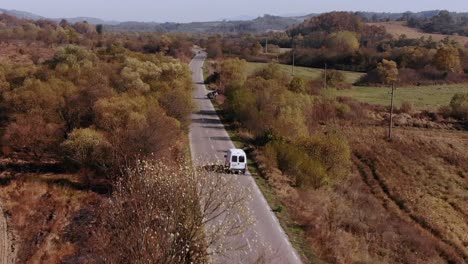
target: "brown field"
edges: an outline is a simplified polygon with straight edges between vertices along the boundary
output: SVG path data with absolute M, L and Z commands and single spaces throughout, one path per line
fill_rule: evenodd
M 343 128 L 351 146 L 353 164 L 351 172 L 345 180 L 333 186 L 316 190 L 303 190 L 294 188 L 289 185 L 286 177 L 278 171 L 270 171 L 268 181 L 290 213 L 295 226 L 300 227 L 313 252 L 321 259 L 334 263 L 465 263 L 468 258 L 468 211 L 466 206 L 468 199 L 468 156 L 466 152 L 468 148 L 468 133 L 459 131 L 404 128 L 397 128 L 395 132 L 396 138 L 390 143 L 385 138 L 385 127 L 348 127 Z M 263 160 L 261 154 L 256 159 Z
M 440 34 L 436 34 L 426 33 L 422 32 L 417 29 L 406 26 L 403 22 L 379 22 L 375 23 L 368 23 L 369 25 L 384 26 L 389 33 L 396 37 L 404 34 L 409 38 L 419 38 L 423 37 L 427 38 L 431 36 L 435 40 L 440 41 L 448 36 L 453 39 L 454 39 L 461 44 L 464 45 L 468 44 L 468 37 L 462 36 L 452 36 Z
M 83 207 L 99 202 L 103 197 L 81 184 L 79 175 L 44 171 L 40 173 L 33 172 L 37 170 L 44 170 L 44 167 L 26 166 L 21 162 L 17 163 L 7 159 L 1 159 L 0 164 L 1 171 L 0 176 L 0 197 L 5 215 L 6 215 L 9 229 L 13 231 L 14 249 L 16 253 L 16 262 L 21 263 L 61 263 L 66 257 L 74 254 L 80 248 L 76 245 L 88 234 L 79 234 L 73 230 L 74 223 Z

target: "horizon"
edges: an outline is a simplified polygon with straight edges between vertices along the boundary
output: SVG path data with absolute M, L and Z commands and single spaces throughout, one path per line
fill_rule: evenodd
M 424 3 L 425 8 L 421 9 L 417 3 L 408 3 L 403 0 L 395 0 L 390 4 L 384 1 L 363 0 L 358 3 L 342 3 L 338 0 L 334 0 L 318 5 L 302 0 L 274 3 L 263 0 L 251 3 L 246 0 L 239 0 L 238 4 L 226 1 L 211 3 L 207 0 L 202 0 L 198 2 L 191 1 L 187 3 L 179 3 L 183 0 L 175 0 L 170 3 L 153 3 L 148 0 L 118 1 L 111 7 L 106 3 L 95 3 L 90 0 L 84 0 L 78 3 L 67 3 L 57 0 L 45 0 L 40 3 L 33 3 L 29 0 L 15 0 L 15 2 L 2 3 L 0 8 L 9 10 L 22 11 L 53 19 L 83 17 L 94 18 L 112 22 L 155 22 L 159 23 L 170 22 L 180 23 L 203 22 L 224 20 L 238 20 L 253 19 L 264 15 L 287 16 L 296 16 L 336 11 L 359 12 L 396 13 L 401 13 L 409 11 L 414 13 L 435 10 L 447 10 L 453 12 L 468 12 L 468 4 L 463 0 L 454 0 L 443 3 L 433 0 Z M 399 3 L 405 3 L 405 8 L 401 9 Z M 179 8 L 182 4 L 185 8 Z M 50 8 L 52 6 L 57 8 Z

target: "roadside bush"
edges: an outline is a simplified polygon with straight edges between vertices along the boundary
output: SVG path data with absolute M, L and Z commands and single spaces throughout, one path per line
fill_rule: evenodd
M 468 121 L 468 94 L 455 94 L 451 100 L 450 105 L 451 116 L 460 120 L 464 121 Z
M 328 87 L 339 89 L 343 89 L 347 88 L 345 84 L 346 84 L 346 80 L 345 76 L 342 72 L 335 70 L 328 70 L 325 72 L 324 70 L 321 74 L 321 79 L 324 80 L 326 79 L 327 88 Z
M 337 131 L 327 131 L 326 133 L 313 136 L 308 143 L 306 143 L 309 153 L 323 165 L 327 175 L 324 179 L 326 184 L 332 183 L 345 177 L 350 172 L 351 164 L 351 149 L 345 137 Z
M 234 59 L 226 59 L 222 61 L 219 65 L 219 76 L 220 74 L 219 82 L 220 82 L 219 86 L 223 89 L 227 86 L 230 86 L 234 82 L 238 82 L 243 85 L 247 77 L 245 71 L 246 66 L 247 68 L 247 61 L 236 58 Z
M 283 141 L 274 141 L 267 144 L 264 150 L 265 157 L 272 160 L 269 165 L 276 165 L 281 171 L 289 176 L 295 181 L 298 186 L 305 188 L 318 188 L 322 186 L 332 184 L 342 179 L 350 172 L 351 162 L 351 150 L 345 138 L 336 132 L 330 132 L 325 134 L 316 134 L 310 139 L 303 144 L 297 145 Z

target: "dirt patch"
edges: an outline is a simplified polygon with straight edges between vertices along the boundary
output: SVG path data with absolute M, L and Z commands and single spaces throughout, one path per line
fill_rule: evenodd
M 61 180 L 79 184 L 79 176 L 74 174 L 22 173 L 8 171 L 1 174 L 2 179 L 8 178 L 0 188 L 0 198 L 3 202 L 3 207 L 8 218 L 9 227 L 15 232 L 15 245 L 17 249 L 16 261 L 20 263 L 61 263 L 62 259 L 76 252 L 76 245 L 66 241 L 65 236 L 74 214 L 84 206 L 101 200 L 102 196 L 90 190 L 77 188 L 69 184 L 62 184 Z

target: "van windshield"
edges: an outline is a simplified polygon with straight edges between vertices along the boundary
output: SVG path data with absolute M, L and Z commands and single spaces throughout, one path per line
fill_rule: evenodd
M 244 163 L 245 161 L 245 157 L 243 156 L 239 156 L 239 162 Z
M 238 158 L 237 156 L 232 156 L 231 161 L 232 162 L 237 162 Z

